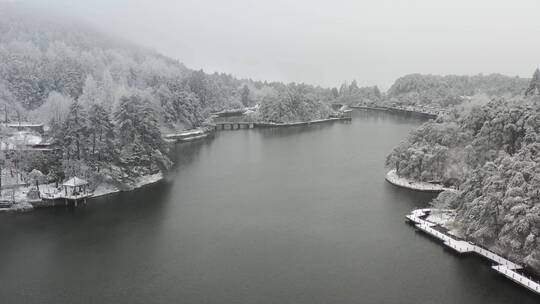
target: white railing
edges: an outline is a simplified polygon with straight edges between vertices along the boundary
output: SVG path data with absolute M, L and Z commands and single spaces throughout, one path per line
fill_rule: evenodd
M 537 293 L 540 293 L 540 283 L 514 271 L 516 269 L 522 269 L 523 267 L 508 260 L 492 252 L 481 247 L 462 240 L 458 240 L 433 228 L 431 228 L 437 224 L 421 219 L 433 210 L 429 209 L 418 209 L 413 211 L 405 217 L 414 222 L 416 227 L 421 230 L 443 241 L 446 246 L 451 248 L 460 253 L 474 252 L 498 264 L 497 266 L 493 266 L 492 268 L 517 283 Z

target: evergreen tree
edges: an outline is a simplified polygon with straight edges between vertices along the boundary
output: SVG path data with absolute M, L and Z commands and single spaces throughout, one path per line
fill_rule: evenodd
M 375 96 L 375 97 L 380 98 L 382 97 L 382 95 L 378 87 L 379 86 L 374 86 L 374 90 L 373 88 Z
M 92 104 L 97 103 L 101 103 L 103 100 L 103 90 L 94 79 L 91 75 L 88 75 L 85 82 L 83 89 L 82 94 L 78 99 L 81 104 L 88 109 L 90 108 Z
M 250 104 L 250 98 L 249 100 L 250 91 L 248 86 L 246 85 L 244 85 L 241 92 L 241 100 L 242 104 L 246 107 Z
M 151 158 L 154 153 L 164 151 L 164 144 L 160 130 L 156 111 L 151 108 L 148 100 L 143 100 L 139 95 L 135 94 L 128 97 L 126 95 L 120 99 L 120 103 L 117 111 L 115 115 L 123 153 L 122 158 L 132 160 L 135 156 L 139 155 L 141 151 L 145 151 L 146 161 Z
M 140 106 L 137 103 L 138 98 L 122 96 L 119 101 L 118 108 L 115 115 L 116 124 L 121 145 L 124 146 L 128 145 L 134 141 L 135 134 L 135 130 L 134 126 L 136 122 L 136 118 L 135 116 L 137 112 L 136 107 Z
M 198 97 L 193 93 L 184 90 L 180 87 L 175 85 L 171 85 L 172 89 L 165 85 L 161 85 L 157 92 L 157 95 L 160 101 L 164 121 L 168 123 L 186 123 L 192 126 L 199 126 L 202 120 L 201 105 Z
M 349 92 L 351 93 L 355 93 L 359 88 L 358 84 L 357 84 L 356 80 L 353 80 L 349 87 Z
M 331 91 L 332 91 L 332 96 L 335 98 L 339 97 L 339 92 L 337 88 L 333 87 Z
M 191 91 L 197 95 L 201 102 L 202 106 L 207 106 L 209 99 L 209 89 L 208 80 L 206 74 L 201 70 L 197 71 L 193 71 L 191 75 L 188 80 L 188 84 Z
M 101 83 L 102 95 L 103 101 L 103 105 L 108 108 L 109 112 L 114 101 L 114 94 L 115 84 L 109 69 L 105 69 L 102 76 Z
M 530 82 L 529 86 L 525 92 L 526 97 L 527 96 L 534 95 L 540 95 L 540 70 L 538 69 L 536 69 Z
M 69 112 L 66 120 L 64 125 L 65 131 L 65 142 L 69 160 L 73 155 L 78 160 L 80 160 L 82 156 L 86 154 L 86 143 L 88 136 L 87 114 L 84 109 L 78 101 L 71 104 Z
M 158 117 L 156 112 L 153 108 L 149 106 L 149 102 L 145 100 L 140 104 L 138 116 L 139 120 L 137 124 L 135 125 L 137 134 L 138 134 L 148 154 L 152 154 L 154 150 L 161 151 L 164 149 L 164 143 L 159 126 Z
M 99 161 L 106 160 L 111 161 L 116 158 L 115 147 L 116 146 L 115 139 L 114 126 L 109 113 L 103 105 L 99 104 L 93 104 L 90 109 L 88 120 L 89 122 L 89 132 L 91 135 L 91 144 L 92 142 L 91 154 L 93 159 Z
M 344 96 L 348 94 L 349 92 L 349 86 L 347 82 L 344 82 L 341 86 L 339 90 L 339 94 L 340 96 Z

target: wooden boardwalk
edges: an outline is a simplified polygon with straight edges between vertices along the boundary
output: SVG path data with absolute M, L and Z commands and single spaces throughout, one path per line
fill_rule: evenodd
M 530 290 L 535 293 L 540 295 L 540 283 L 516 271 L 523 268 L 522 266 L 512 262 L 503 257 L 483 248 L 469 242 L 457 239 L 449 235 L 443 233 L 433 228 L 437 224 L 424 220 L 424 219 L 433 209 L 419 209 L 411 211 L 411 214 L 407 215 L 406 219 L 414 223 L 416 228 L 440 240 L 449 248 L 460 254 L 471 253 L 477 254 L 497 264 L 491 268 L 518 284 Z
M 353 119 L 348 116 L 344 117 L 335 117 L 324 119 L 313 120 L 309 121 L 295 122 L 285 123 L 263 122 L 250 122 L 246 121 L 242 122 L 216 122 L 214 128 L 216 131 L 221 130 L 250 129 L 259 128 L 273 128 L 286 127 L 305 126 L 324 123 L 339 121 L 350 121 Z
M 186 142 L 193 141 L 205 138 L 209 135 L 207 131 L 206 133 L 202 128 L 195 128 L 197 129 L 185 130 L 181 132 L 168 134 L 164 135 L 164 137 L 165 141 L 170 142 Z

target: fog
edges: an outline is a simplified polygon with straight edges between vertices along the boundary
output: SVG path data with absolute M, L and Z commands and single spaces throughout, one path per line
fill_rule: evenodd
M 104 30 L 160 52 L 179 60 L 191 68 L 230 73 L 236 76 L 264 80 L 276 80 L 288 82 L 303 82 L 328 86 L 338 86 L 342 81 L 356 79 L 360 85 L 377 85 L 386 89 L 397 77 L 410 73 L 457 74 L 499 73 L 529 77 L 539 64 L 540 44 L 540 19 L 536 16 L 540 8 L 540 2 L 532 0 L 505 1 L 493 0 L 455 0 L 451 1 L 423 0 L 379 0 L 347 1 L 299 0 L 295 1 L 279 0 L 266 1 L 242 0 L 219 1 L 215 0 L 141 0 L 137 1 L 121 0 L 24 0 L 28 3 L 80 18 Z

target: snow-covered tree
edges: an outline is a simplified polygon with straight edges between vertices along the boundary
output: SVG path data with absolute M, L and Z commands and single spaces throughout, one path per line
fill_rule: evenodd
M 77 100 L 71 104 L 68 115 L 64 124 L 64 142 L 66 149 L 68 159 L 75 158 L 79 160 L 86 155 L 88 136 L 88 127 L 87 114 L 85 110 L 79 102 Z
M 241 100 L 242 104 L 246 107 L 249 106 L 250 102 L 250 92 L 249 88 L 245 83 L 243 87 L 242 86 L 241 96 Z
M 94 103 L 90 108 L 88 118 L 88 129 L 90 136 L 91 146 L 90 153 L 93 160 L 102 161 L 112 161 L 116 160 L 116 145 L 115 138 L 116 136 L 113 123 L 110 114 L 102 104 Z
M 540 69 L 536 69 L 530 82 L 529 86 L 525 92 L 526 97 L 527 96 L 532 95 L 540 95 Z

